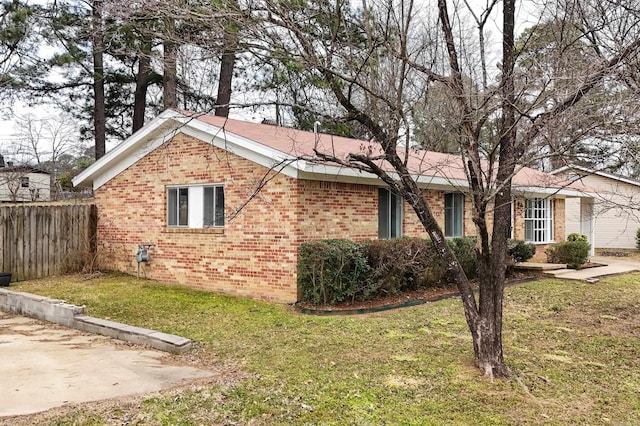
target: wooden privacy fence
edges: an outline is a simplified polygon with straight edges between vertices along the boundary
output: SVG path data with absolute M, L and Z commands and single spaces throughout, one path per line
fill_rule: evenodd
M 95 261 L 97 213 L 95 204 L 53 205 L 25 205 L 0 206 L 0 272 L 8 272 L 12 274 L 12 282 L 42 277 L 82 269 L 87 263 Z

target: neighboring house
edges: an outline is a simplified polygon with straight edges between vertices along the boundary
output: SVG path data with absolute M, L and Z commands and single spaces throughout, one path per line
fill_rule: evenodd
M 73 182 L 77 186 L 92 186 L 98 208 L 98 242 L 102 251 L 99 257 L 111 267 L 130 273 L 137 273 L 136 252 L 140 243 L 152 243 L 148 264 L 142 264 L 144 276 L 199 288 L 282 302 L 295 302 L 298 298 L 296 271 L 298 245 L 306 241 L 327 238 L 349 238 L 359 240 L 408 236 L 427 236 L 413 211 L 377 177 L 354 169 L 301 159 L 316 150 L 342 156 L 349 152 L 365 152 L 379 148 L 368 142 L 274 126 L 167 110 L 76 177 Z M 460 157 L 410 148 L 408 163 L 448 238 L 476 233 L 471 218 L 470 198 L 465 193 L 468 187 Z M 575 191 L 564 188 L 557 177 L 525 168 L 514 178 L 516 198 L 513 204 L 513 237 L 539 243 L 541 254 L 546 244 L 565 239 L 565 197 L 580 195 Z
M 636 232 L 640 227 L 640 182 L 635 180 L 610 173 L 577 166 L 565 166 L 550 173 L 574 182 L 571 187 L 593 192 L 593 203 L 580 203 L 576 200 L 566 200 L 566 229 L 567 233 L 575 232 L 586 233 L 593 231 L 593 246 L 599 248 L 618 248 L 633 249 L 636 245 L 635 240 Z
M 41 201 L 49 201 L 51 188 L 50 181 L 50 174 L 40 169 L 29 166 L 15 166 L 9 162 L 5 163 L 4 159 L 0 154 L 0 202 L 18 202 Z

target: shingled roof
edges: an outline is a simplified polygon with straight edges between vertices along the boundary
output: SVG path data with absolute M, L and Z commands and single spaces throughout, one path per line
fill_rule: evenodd
M 297 178 L 338 181 L 356 181 L 362 183 L 381 184 L 377 177 L 359 170 L 317 160 L 316 152 L 332 155 L 340 159 L 346 159 L 349 154 L 367 154 L 375 157 L 382 152 L 379 144 L 369 141 L 354 139 L 266 124 L 256 123 L 184 111 L 167 110 L 119 145 L 75 178 L 73 182 L 76 186 L 93 185 L 94 190 L 179 132 L 184 133 L 251 160 L 266 167 L 275 167 L 284 174 Z M 402 158 L 406 158 L 408 170 L 412 173 L 419 184 L 440 189 L 445 188 L 463 189 L 468 186 L 462 156 L 435 152 L 413 147 L 398 147 Z M 567 196 L 581 196 L 577 191 L 560 178 L 528 167 L 521 167 L 513 180 L 514 187 L 523 191 L 544 194 L 559 194 Z M 388 171 L 392 171 L 391 165 L 379 159 L 378 164 Z

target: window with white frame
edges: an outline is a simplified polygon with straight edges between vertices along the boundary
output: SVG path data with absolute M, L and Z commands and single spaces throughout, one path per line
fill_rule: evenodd
M 546 198 L 534 198 L 525 200 L 525 240 L 529 242 L 540 243 L 553 242 L 553 200 Z
M 212 227 L 224 227 L 224 189 L 222 185 L 190 185 L 188 186 L 173 186 L 167 188 L 167 223 L 169 227 L 207 228 Z
M 445 209 L 444 213 L 445 237 L 462 237 L 464 232 L 463 228 L 464 208 L 464 195 L 461 193 L 445 193 Z
M 379 238 L 384 239 L 397 238 L 401 236 L 402 232 L 402 197 L 386 188 L 379 188 L 378 195 L 378 211 L 379 233 Z

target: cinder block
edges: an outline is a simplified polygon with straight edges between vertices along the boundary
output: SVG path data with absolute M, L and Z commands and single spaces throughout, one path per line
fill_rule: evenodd
M 48 321 L 91 333 L 98 334 L 149 347 L 173 353 L 181 353 L 191 348 L 191 341 L 185 338 L 103 319 L 83 315 L 84 307 L 68 304 L 63 301 L 30 294 L 0 289 L 0 310 Z

